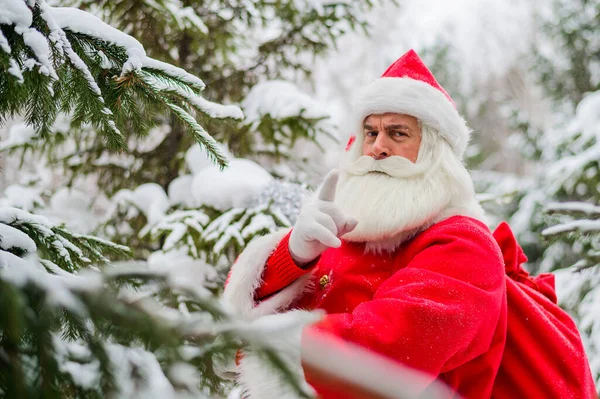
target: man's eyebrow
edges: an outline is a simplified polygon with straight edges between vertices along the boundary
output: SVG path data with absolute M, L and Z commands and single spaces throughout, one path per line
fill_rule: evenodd
M 363 127 L 363 129 L 368 130 L 376 130 L 376 128 L 368 124 L 364 124 Z
M 411 130 L 409 126 L 404 124 L 393 124 L 385 126 L 386 131 L 387 130 L 396 129 L 400 129 Z

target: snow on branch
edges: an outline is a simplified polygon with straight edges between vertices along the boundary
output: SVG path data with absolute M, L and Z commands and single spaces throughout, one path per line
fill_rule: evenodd
M 295 85 L 289 82 L 280 80 L 274 80 L 257 84 L 252 89 L 244 100 L 242 105 L 247 115 L 246 123 L 252 125 L 252 129 L 256 129 L 261 122 L 263 116 L 269 114 L 272 118 L 279 119 L 284 119 L 290 117 L 302 117 L 308 119 L 321 120 L 329 117 L 328 113 L 323 105 L 302 91 Z
M 582 202 L 566 202 L 564 203 L 550 203 L 545 210 L 547 214 L 559 215 L 559 223 L 543 230 L 541 235 L 547 238 L 554 238 L 561 237 L 573 243 L 574 247 L 576 246 L 581 258 L 572 266 L 574 270 L 578 271 L 600 265 L 600 206 Z M 586 219 L 576 219 L 582 215 L 586 216 Z
M 155 76 L 149 75 L 144 75 L 144 80 L 153 86 L 158 88 L 162 92 L 174 94 L 182 98 L 198 110 L 205 113 L 211 117 L 216 118 L 226 118 L 243 119 L 244 117 L 243 113 L 239 107 L 230 105 L 223 105 L 209 101 L 196 94 L 183 85 L 173 85 L 172 82 L 161 80 L 160 77 Z
M 542 235 L 547 237 L 554 236 L 562 234 L 575 232 L 584 233 L 600 233 L 600 220 L 574 220 L 576 221 L 571 221 L 547 228 L 542 231 Z
M 139 70 L 145 67 L 156 69 L 161 71 L 170 76 L 186 83 L 190 86 L 201 91 L 205 88 L 204 82 L 200 79 L 182 69 L 166 63 L 147 57 L 144 48 L 141 43 L 134 38 L 119 30 L 105 23 L 95 16 L 79 9 L 66 7 L 52 7 L 51 12 L 58 25 L 63 29 L 93 37 L 116 45 L 125 49 L 129 58 L 123 65 L 121 76 L 125 75 L 130 72 Z
M 169 101 L 165 101 L 165 103 L 181 121 L 187 125 L 192 131 L 195 140 L 206 148 L 208 154 L 221 168 L 227 165 L 227 156 L 221 149 L 216 140 L 210 136 L 202 126 L 198 124 L 192 116 L 182 108 L 175 104 Z
M 297 317 L 276 317 L 260 322 L 246 322 L 229 313 L 216 299 L 192 287 L 194 270 L 188 270 L 183 278 L 172 278 L 172 274 L 181 274 L 181 270 L 151 270 L 143 263 L 115 266 L 102 272 L 88 271 L 77 276 L 67 272 L 54 275 L 39 267 L 30 258 L 25 260 L 0 250 L 0 299 L 6 306 L 2 311 L 23 317 L 3 319 L 0 324 L 4 331 L 15 331 L 15 322 L 20 323 L 18 330 L 28 332 L 35 344 L 43 347 L 33 351 L 10 334 L 4 338 L 11 343 L 12 352 L 45 353 L 55 357 L 58 367 L 65 375 L 56 374 L 56 369 L 44 369 L 44 378 L 52 382 L 47 386 L 82 390 L 104 396 L 148 397 L 150 387 L 171 397 L 204 397 L 198 388 L 210 386 L 217 390 L 224 388 L 223 380 L 214 373 L 222 357 L 232 359 L 242 345 L 259 354 L 264 354 L 283 375 L 282 379 L 295 387 L 299 386 L 273 346 L 283 331 L 292 328 L 301 328 L 304 324 L 315 321 L 320 315 L 305 312 Z M 194 311 L 184 314 L 169 306 L 177 292 L 184 292 Z M 14 381 L 11 386 L 6 386 L 2 380 L 0 388 L 10 396 L 29 382 L 23 380 Z M 26 372 L 35 374 L 38 360 L 24 364 Z M 45 315 L 40 318 L 35 309 L 44 308 Z M 176 371 L 186 371 L 183 375 L 173 376 Z M 18 296 L 9 302 L 6 295 Z
M 116 258 L 123 258 L 129 255 L 129 248 L 92 236 L 81 235 L 72 233 L 63 227 L 54 225 L 43 216 L 34 215 L 22 210 L 10 207 L 0 207 L 0 232 L 3 233 L 0 242 L 0 248 L 19 256 L 38 253 L 41 258 L 50 263 L 41 263 L 45 266 L 50 265 L 56 265 L 61 269 L 73 272 L 85 266 L 110 262 L 104 255 L 109 254 Z
M 582 213 L 587 215 L 591 217 L 600 217 L 600 206 L 599 206 L 584 202 L 564 202 L 560 203 L 551 203 L 546 206 L 545 211 L 550 214 L 558 213 L 565 214 L 575 214 Z
M 600 218 L 600 206 L 584 202 L 565 202 L 563 203 L 551 203 L 546 206 L 545 212 L 549 214 L 556 214 L 568 216 L 575 216 L 583 214 L 592 219 L 583 219 L 564 221 L 554 226 L 547 228 L 542 231 L 542 235 L 548 237 L 577 232 L 581 234 L 600 233 L 600 220 L 592 218 Z
M 0 37 L 0 61 L 8 73 L 0 74 L 0 115 L 12 115 L 24 113 L 27 124 L 33 126 L 36 132 L 27 142 L 50 137 L 57 114 L 67 111 L 75 129 L 88 122 L 104 137 L 109 149 L 126 150 L 126 136 L 145 131 L 147 121 L 156 117 L 159 112 L 172 113 L 178 117 L 221 168 L 227 165 L 227 159 L 219 150 L 210 134 L 185 110 L 190 106 L 214 118 L 244 118 L 240 108 L 232 105 L 215 104 L 198 95 L 206 87 L 201 79 L 176 66 L 150 58 L 139 41 L 88 13 L 74 8 L 50 7 L 45 0 L 1 0 L 0 24 L 3 28 Z M 24 140 L 13 139 L 5 149 L 11 149 Z

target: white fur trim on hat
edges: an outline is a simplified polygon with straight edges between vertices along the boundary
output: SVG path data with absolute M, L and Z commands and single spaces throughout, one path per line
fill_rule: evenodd
M 471 131 L 467 126 L 465 121 L 443 93 L 427 83 L 409 78 L 383 77 L 359 90 L 355 100 L 353 112 L 356 118 L 352 133 L 356 135 L 356 142 L 350 150 L 351 159 L 357 159 L 362 153 L 361 144 L 363 140 L 363 123 L 365 118 L 371 114 L 398 113 L 414 116 L 423 123 L 427 124 L 437 130 L 461 160 L 469 141 Z

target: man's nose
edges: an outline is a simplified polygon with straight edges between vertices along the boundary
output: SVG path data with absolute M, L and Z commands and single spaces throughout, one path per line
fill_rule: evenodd
M 384 159 L 392 155 L 391 153 L 391 149 L 389 145 L 389 141 L 384 132 L 379 132 L 373 145 L 372 150 L 372 157 L 377 160 Z

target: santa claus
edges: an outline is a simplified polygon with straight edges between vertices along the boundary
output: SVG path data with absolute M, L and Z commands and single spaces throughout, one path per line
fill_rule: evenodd
M 319 322 L 302 330 L 334 336 L 426 373 L 430 382 L 440 380 L 465 398 L 488 398 L 492 396 L 507 340 L 507 293 L 505 259 L 497 241 L 482 220 L 483 212 L 475 198 L 472 180 L 461 161 L 471 133 L 450 97 L 412 49 L 391 65 L 381 78 L 361 90 L 354 102 L 354 130 L 347 145 L 339 170 L 328 174 L 315 197 L 305 204 L 293 229 L 257 239 L 248 246 L 232 268 L 224 294 L 224 301 L 239 316 L 249 320 L 297 309 L 322 309 L 326 314 Z M 289 388 L 276 382 L 259 358 L 248 355 L 241 360 L 237 372 L 249 398 L 294 398 Z M 300 331 L 286 342 L 286 358 L 292 368 L 311 385 L 322 399 L 344 397 L 309 373 L 303 374 L 299 352 L 302 336 Z

